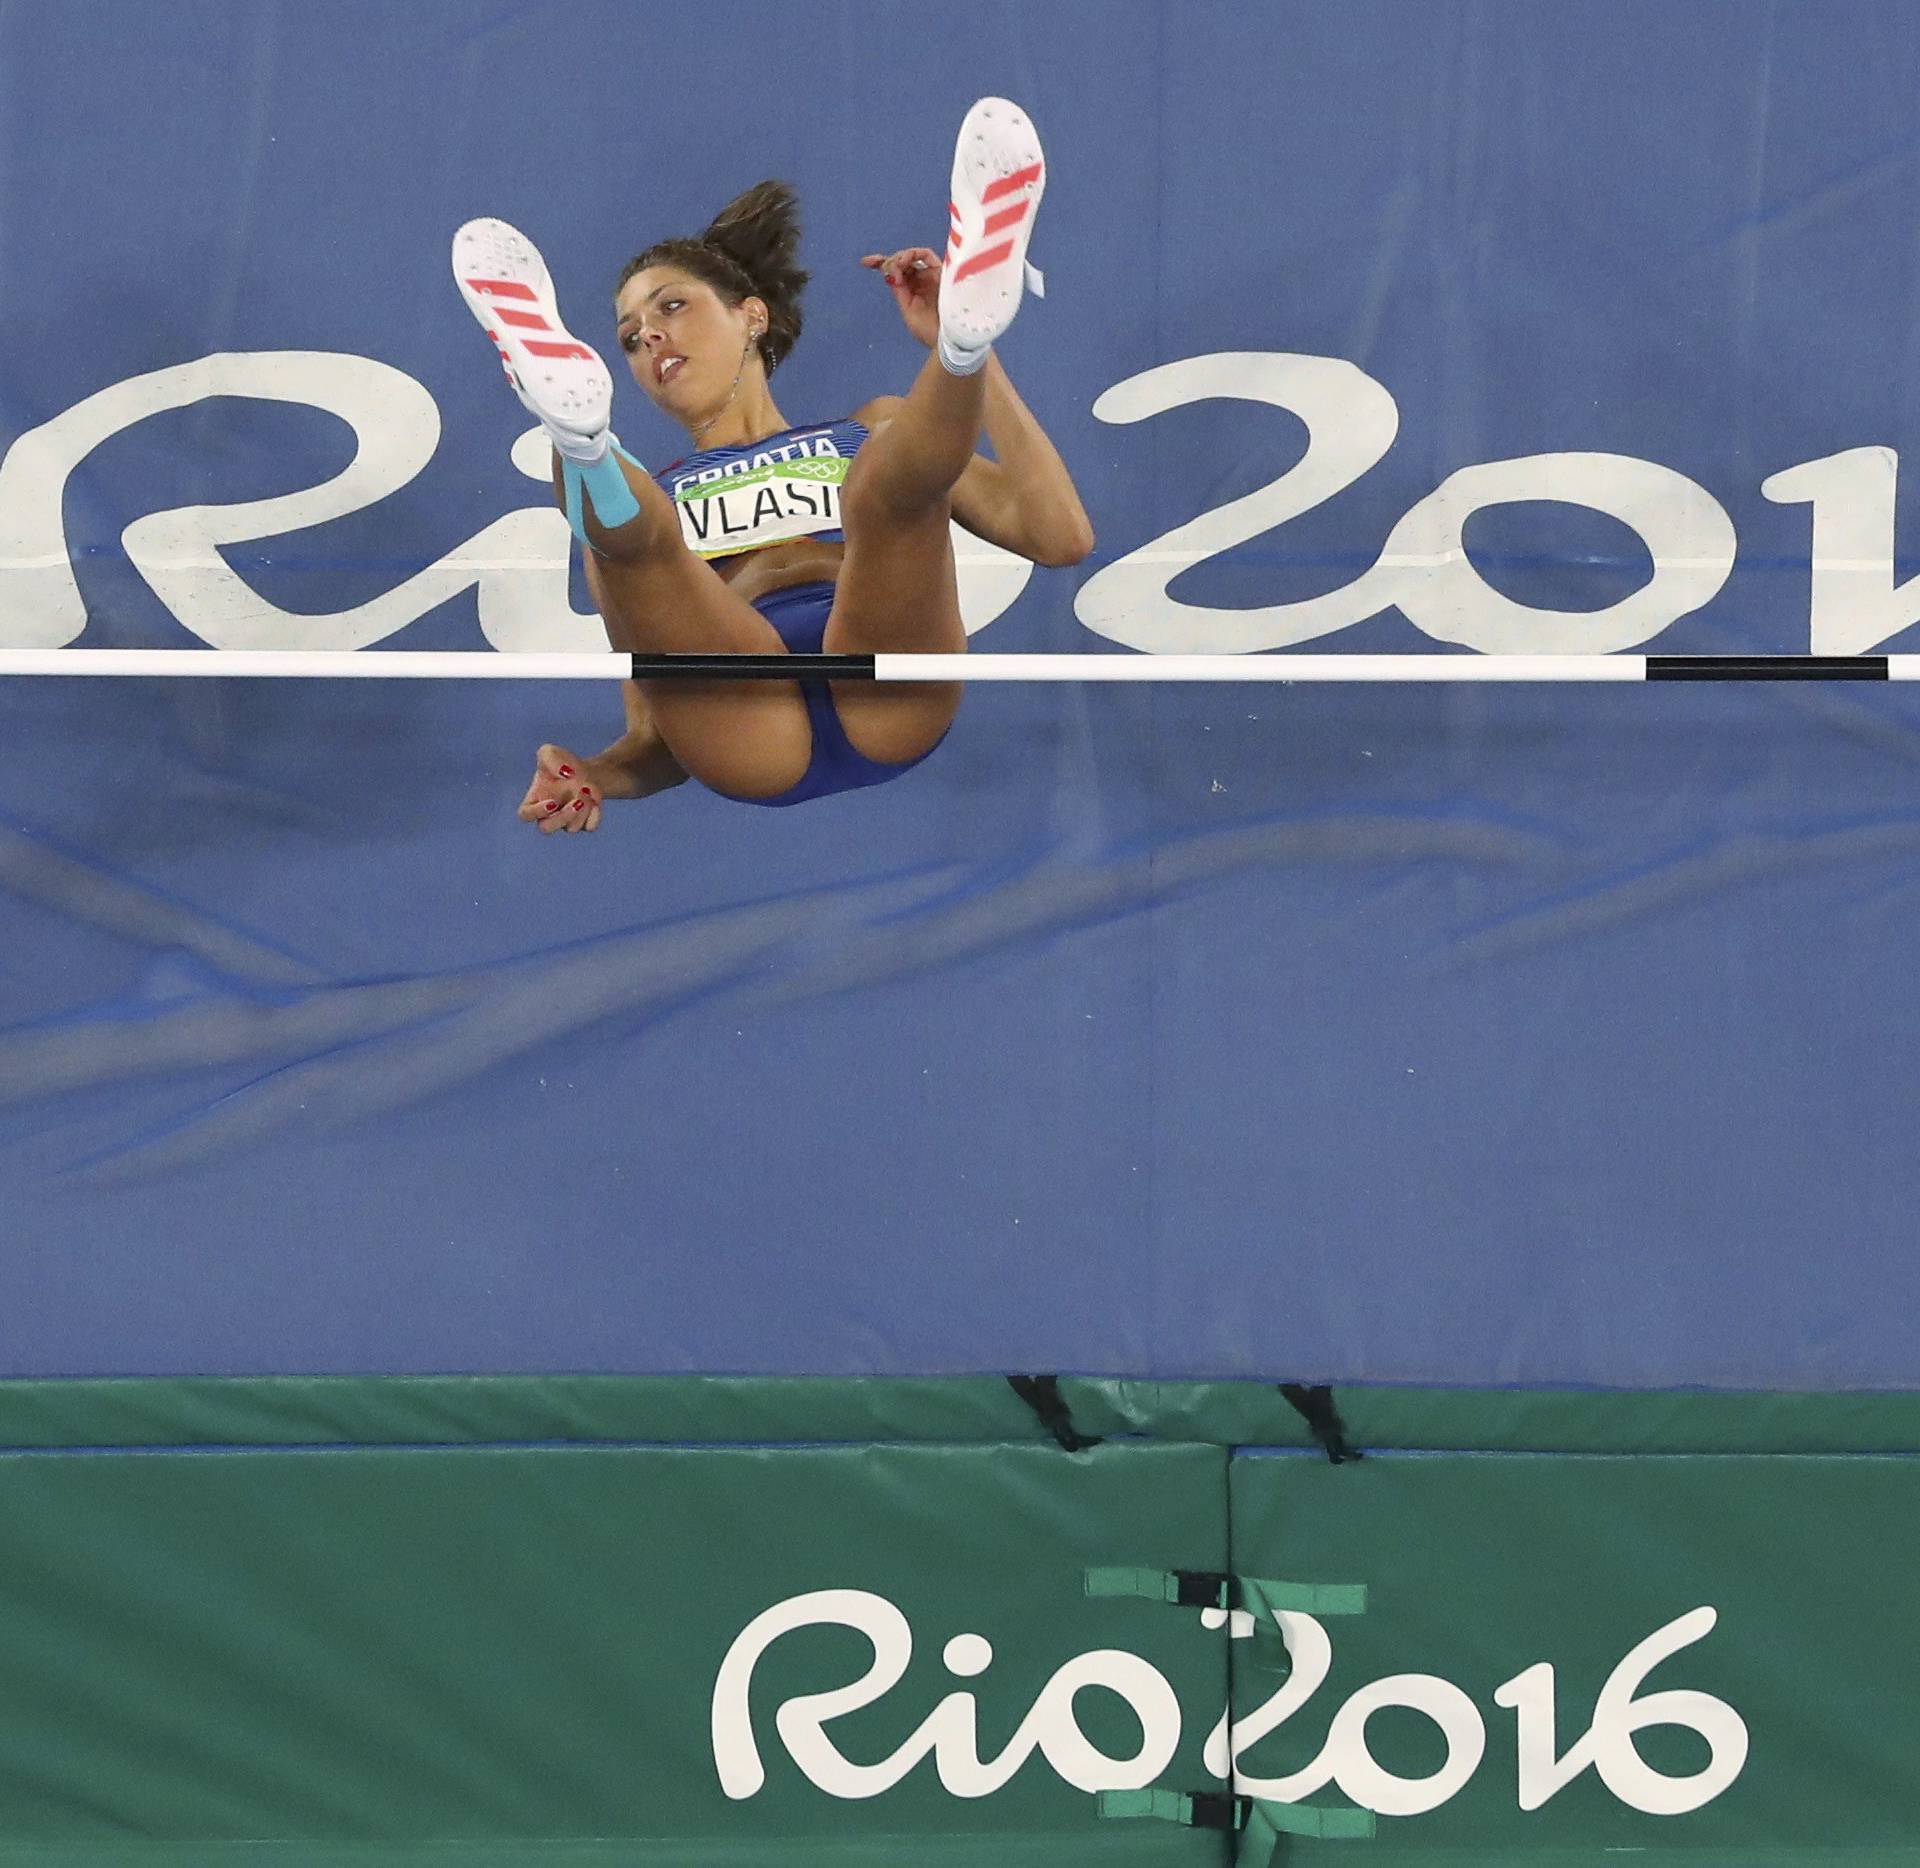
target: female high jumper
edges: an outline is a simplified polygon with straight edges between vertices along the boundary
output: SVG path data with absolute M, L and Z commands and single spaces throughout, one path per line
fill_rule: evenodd
M 792 428 L 772 400 L 768 379 L 801 333 L 797 203 L 784 184 L 764 182 L 732 202 L 699 238 L 656 243 L 626 266 L 615 294 L 616 337 L 642 390 L 686 429 L 697 451 L 652 477 L 610 434 L 612 378 L 600 357 L 563 328 L 545 263 L 527 239 L 499 220 L 471 221 L 455 235 L 453 269 L 463 296 L 498 348 L 516 394 L 545 427 L 555 450 L 555 491 L 584 544 L 588 587 L 615 649 L 651 653 L 961 652 L 966 647 L 948 521 L 1043 566 L 1079 563 L 1092 548 L 1092 529 L 1064 464 L 991 352 L 1021 303 L 1028 240 L 1044 186 L 1044 159 L 1032 124 L 1014 104 L 988 97 L 967 113 L 955 155 L 946 260 L 920 247 L 863 259 L 887 281 L 907 328 L 933 351 L 906 396 L 877 397 L 843 420 Z M 596 830 L 605 799 L 644 797 L 692 777 L 731 800 L 781 806 L 891 779 L 927 757 L 945 734 L 959 705 L 959 684 L 676 680 L 625 684 L 627 732 L 592 759 L 546 745 L 518 815 L 547 832 Z M 998 459 L 975 454 L 983 429 Z

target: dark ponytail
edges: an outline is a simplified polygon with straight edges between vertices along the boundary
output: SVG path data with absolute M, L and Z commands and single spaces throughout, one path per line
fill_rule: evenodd
M 790 352 L 800 336 L 803 321 L 800 301 L 810 274 L 796 264 L 800 233 L 798 203 L 794 190 L 784 182 L 769 179 L 753 186 L 727 205 L 697 238 L 659 241 L 626 263 L 616 284 L 616 294 L 636 274 L 654 265 L 671 264 L 701 279 L 734 306 L 752 295 L 768 305 L 768 327 L 758 343 L 768 375 Z

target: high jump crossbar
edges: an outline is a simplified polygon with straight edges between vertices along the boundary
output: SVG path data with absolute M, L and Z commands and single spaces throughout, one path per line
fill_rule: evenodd
M 1920 655 L 1852 656 L 1511 655 L 1487 654 L 1071 654 L 682 654 L 572 653 L 63 648 L 0 651 L 0 676 L 558 680 L 785 679 L 808 677 L 881 682 L 1471 682 L 1920 680 Z

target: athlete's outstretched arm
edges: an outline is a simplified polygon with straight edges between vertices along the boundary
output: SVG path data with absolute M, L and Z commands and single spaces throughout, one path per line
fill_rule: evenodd
M 663 740 L 638 682 L 622 682 L 627 729 L 621 737 L 588 762 L 589 771 L 601 782 L 605 797 L 642 798 L 684 782 L 688 775 Z
M 975 456 L 953 491 L 953 516 L 967 529 L 1040 565 L 1061 566 L 1079 563 L 1089 555 L 1095 542 L 1093 528 L 1064 461 L 1040 424 L 1016 392 L 997 356 L 991 356 L 985 368 L 986 386 L 984 429 L 997 459 Z
M 543 834 L 592 832 L 600 826 L 603 804 L 610 799 L 645 797 L 683 782 L 688 776 L 659 733 L 638 683 L 622 683 L 628 731 L 595 758 L 582 758 L 561 746 L 549 744 L 539 748 L 533 780 L 517 811 L 521 820 L 537 824 Z
M 1092 551 L 1095 533 L 1064 462 L 1043 428 L 1014 389 L 996 353 L 985 364 L 983 429 L 998 459 L 974 455 L 951 492 L 953 518 L 974 534 L 1041 565 L 1067 565 L 1080 562 Z M 941 261 L 929 248 L 866 256 L 862 264 L 882 274 L 910 331 L 930 348 L 938 333 L 937 308 Z M 887 396 L 867 405 L 857 415 L 871 427 L 887 419 L 904 399 Z

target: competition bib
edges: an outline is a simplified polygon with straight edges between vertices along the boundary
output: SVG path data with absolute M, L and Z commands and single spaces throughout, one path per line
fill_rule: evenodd
M 845 456 L 832 454 L 774 461 L 704 481 L 696 478 L 677 484 L 673 494 L 685 544 L 700 557 L 711 558 L 753 550 L 815 534 L 841 531 L 840 497 L 849 462 Z

